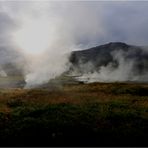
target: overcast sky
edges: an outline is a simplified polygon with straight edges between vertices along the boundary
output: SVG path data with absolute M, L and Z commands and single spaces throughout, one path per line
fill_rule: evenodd
M 28 17 L 33 18 L 37 18 L 40 16 L 46 16 L 48 20 L 55 23 L 50 24 L 57 27 L 57 32 L 58 30 L 60 25 L 61 27 L 61 35 L 66 34 L 71 37 L 71 41 L 78 45 L 90 46 L 102 44 L 109 42 L 116 41 L 125 42 L 130 44 L 143 45 L 148 45 L 148 2 L 127 2 L 129 1 L 123 2 L 116 1 L 112 2 L 95 2 L 91 1 L 73 2 L 28 2 L 11 1 L 7 2 L 0 2 L 0 46 L 5 43 L 14 44 L 11 40 L 11 36 L 16 30 L 20 28 L 22 19 Z M 58 36 L 60 36 L 60 33 L 58 31 Z

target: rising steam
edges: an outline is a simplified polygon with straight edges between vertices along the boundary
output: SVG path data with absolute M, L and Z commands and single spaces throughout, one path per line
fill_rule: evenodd
M 87 38 L 92 40 L 93 36 L 94 37 L 99 33 L 101 33 L 101 29 L 94 30 L 91 28 L 95 28 L 100 25 L 96 18 L 99 15 L 90 10 L 93 8 L 89 8 L 87 4 L 83 4 L 81 3 L 78 5 L 75 2 L 71 3 L 51 3 L 31 2 L 27 3 L 16 3 L 16 8 L 17 13 L 12 11 L 12 5 L 15 5 L 15 3 L 4 3 L 2 8 L 5 14 L 14 19 L 13 20 L 17 26 L 15 31 L 12 30 L 13 42 L 16 46 L 21 52 L 25 58 L 27 62 L 23 68 L 24 78 L 25 76 L 26 87 L 34 87 L 41 84 L 45 83 L 54 78 L 60 75 L 67 70 L 69 65 L 68 62 L 69 54 L 71 50 L 76 48 L 79 46 L 79 42 L 86 36 L 90 36 Z M 91 21 L 84 20 L 87 16 Z M 74 9 L 78 6 L 77 11 Z
M 95 82 L 109 82 L 128 81 L 132 81 L 137 80 L 134 78 L 136 78 L 134 74 L 133 67 L 134 69 L 134 60 L 126 60 L 125 55 L 123 55 L 128 53 L 125 53 L 121 50 L 117 50 L 119 51 L 112 52 L 111 54 L 113 58 L 113 61 L 109 62 L 106 66 L 103 65 L 97 68 L 96 69 L 95 67 L 93 72 L 89 72 L 89 69 L 87 73 L 85 73 L 81 76 L 77 78 L 80 81 L 84 81 L 88 83 Z M 118 67 L 114 66 L 114 62 L 115 60 L 118 64 Z
M 55 1 L 47 2 L 11 2 L 0 2 L 0 72 L 0 76 L 6 77 L 10 74 L 7 73 L 7 66 L 11 65 L 15 66 L 16 70 L 19 70 L 24 78 L 26 83 L 26 88 L 33 87 L 43 84 L 59 76 L 70 68 L 69 58 L 71 51 L 78 49 L 83 49 L 106 42 L 119 40 L 125 42 L 138 43 L 142 44 L 147 42 L 147 36 L 141 33 L 141 29 L 147 28 L 148 19 L 142 19 L 142 17 L 137 17 L 137 15 L 147 18 L 146 8 L 144 7 L 148 4 L 145 3 L 140 7 L 136 4 L 129 2 L 115 3 L 114 1 L 110 6 L 105 2 L 59 2 Z M 113 68 L 112 63 L 104 66 L 101 66 L 99 71 L 94 71 L 90 76 L 88 72 L 83 74 L 92 77 L 96 77 L 98 81 L 106 81 L 127 80 L 133 78 L 132 69 L 135 62 L 133 61 L 125 61 L 124 56 L 125 53 L 119 51 L 115 53 L 112 53 L 113 58 L 119 63 L 118 69 Z M 122 12 L 118 16 L 117 9 L 123 10 L 122 6 L 127 10 Z M 134 18 L 139 18 L 139 24 L 136 23 L 136 27 L 132 26 L 138 21 Z M 132 13 L 130 17 L 126 17 L 128 12 Z M 89 63 L 88 67 L 93 67 L 93 63 Z M 135 19 L 130 24 L 131 17 Z M 109 17 L 111 13 L 113 17 Z M 125 3 L 128 4 L 123 6 Z

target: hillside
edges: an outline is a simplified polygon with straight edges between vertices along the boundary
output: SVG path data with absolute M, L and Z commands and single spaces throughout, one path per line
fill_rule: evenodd
M 148 50 L 146 50 L 146 48 L 138 46 L 128 45 L 124 43 L 118 42 L 112 42 L 107 44 L 98 46 L 88 49 L 79 51 L 75 51 L 71 53 L 70 61 L 72 65 L 70 69 L 70 73 L 75 73 L 75 75 L 81 75 L 89 73 L 97 72 L 99 74 L 102 69 L 100 68 L 105 68 L 110 72 L 119 70 L 123 70 L 127 71 L 127 75 L 129 75 L 126 80 L 129 80 L 136 76 L 138 80 L 148 79 L 146 78 L 145 78 L 148 71 Z M 126 68 L 129 67 L 128 69 Z

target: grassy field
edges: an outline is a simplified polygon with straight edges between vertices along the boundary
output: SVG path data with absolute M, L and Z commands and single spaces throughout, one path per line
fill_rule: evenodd
M 0 140 L 1 138 L 0 146 L 148 146 L 148 139 L 147 141 L 148 133 L 148 84 L 116 83 L 94 83 L 90 84 L 69 84 L 62 86 L 55 86 L 54 88 L 38 89 L 0 89 Z

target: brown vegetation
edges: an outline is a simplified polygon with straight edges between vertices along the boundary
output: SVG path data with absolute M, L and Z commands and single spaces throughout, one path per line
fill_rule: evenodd
M 93 145 L 102 146 L 140 146 L 148 144 L 146 139 L 148 131 L 148 84 L 113 83 L 94 83 L 90 84 L 81 84 L 65 85 L 57 89 L 6 89 L 0 89 L 0 137 L 5 141 L 9 141 L 9 145 L 4 143 L 3 145 L 10 146 L 14 145 L 25 146 L 29 146 L 29 138 L 34 138 L 37 140 L 31 142 L 33 146 L 40 146 L 44 145 L 49 146 L 59 146 L 64 145 L 73 146 L 95 146 Z M 71 140 L 75 138 L 75 143 Z M 142 141 L 138 140 L 143 137 Z M 26 138 L 26 142 L 22 141 Z M 20 143 L 17 142 L 19 138 Z M 71 142 L 70 145 L 66 143 Z M 97 140 L 101 139 L 101 141 Z

